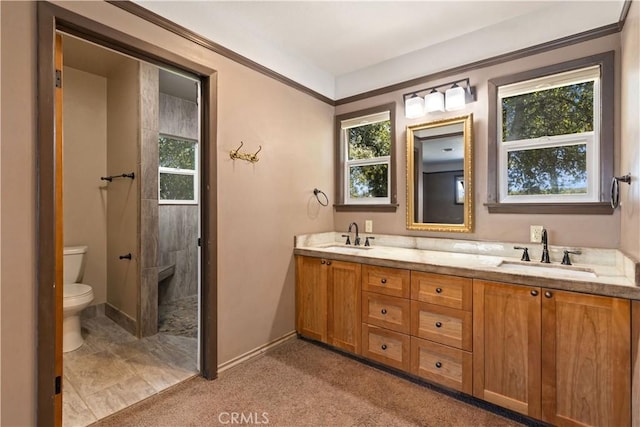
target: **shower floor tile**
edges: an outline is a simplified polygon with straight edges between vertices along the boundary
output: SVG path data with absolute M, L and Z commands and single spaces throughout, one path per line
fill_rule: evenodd
M 197 350 L 197 339 L 183 336 L 176 336 L 161 332 L 154 336 L 137 339 L 105 316 L 100 316 L 82 320 L 82 331 L 86 342 L 79 349 L 63 355 L 64 378 L 63 383 L 63 427 L 83 427 L 148 397 L 197 374 L 196 358 Z

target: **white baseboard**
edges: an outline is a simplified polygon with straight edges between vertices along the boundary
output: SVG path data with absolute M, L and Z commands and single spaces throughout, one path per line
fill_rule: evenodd
M 247 352 L 228 361 L 220 364 L 218 368 L 217 372 L 220 373 L 248 360 L 258 356 L 264 353 L 268 350 L 296 336 L 296 331 L 292 331 L 272 341 Z

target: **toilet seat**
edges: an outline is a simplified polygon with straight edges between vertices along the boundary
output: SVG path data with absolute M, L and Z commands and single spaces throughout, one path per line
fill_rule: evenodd
M 67 284 L 64 284 L 63 289 L 64 290 L 63 294 L 65 299 L 78 297 L 82 297 L 86 296 L 90 293 L 92 293 L 92 288 L 90 285 L 79 283 L 71 283 Z

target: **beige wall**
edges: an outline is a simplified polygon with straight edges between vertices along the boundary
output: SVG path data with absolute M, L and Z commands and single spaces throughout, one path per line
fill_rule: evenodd
M 2 2 L 1 24 L 2 42 L 0 49 L 2 71 L 0 112 L 2 116 L 1 153 L 1 179 L 3 183 L 0 209 L 2 224 L 1 245 L 2 267 L 0 283 L 2 287 L 1 312 L 1 336 L 2 348 L 0 397 L 2 401 L 2 417 L 0 425 L 25 426 L 35 425 L 35 326 L 36 322 L 35 297 L 36 250 L 35 219 L 36 182 L 35 178 L 36 150 L 36 100 L 35 8 L 27 4 Z
M 60 4 L 90 18 L 218 70 L 218 204 L 219 254 L 218 267 L 219 363 L 224 362 L 294 330 L 294 299 L 293 234 L 333 230 L 333 214 L 329 207 L 319 208 L 312 192 L 315 186 L 329 193 L 333 186 L 332 107 L 145 22 L 105 2 L 75 2 Z M 2 182 L 12 184 L 3 187 L 1 212 L 2 224 L 2 347 L 13 349 L 2 354 L 2 425 L 35 425 L 35 245 L 36 51 L 35 4 L 23 2 L 2 2 L 2 82 L 1 107 L 2 122 L 11 124 L 2 128 Z M 258 164 L 230 160 L 229 151 L 236 148 L 242 139 L 248 151 L 263 147 Z
M 640 5 L 638 1 L 633 1 L 621 37 L 622 52 L 621 65 L 622 74 L 621 79 L 621 156 L 619 166 L 615 172 L 621 175 L 631 172 L 632 178 L 631 187 L 621 183 L 621 249 L 640 260 L 640 114 Z
M 137 179 L 115 179 L 108 184 L 107 220 L 108 224 L 107 249 L 107 276 L 108 280 L 107 303 L 133 319 L 137 319 L 138 271 L 138 220 L 140 175 L 138 170 L 140 122 L 139 107 L 139 62 L 132 60 L 125 60 L 109 74 L 107 93 L 107 175 L 119 175 L 125 173 L 135 172 Z M 132 252 L 133 260 L 120 260 L 119 256 Z
M 64 246 L 85 245 L 89 247 L 83 282 L 92 286 L 94 294 L 93 304 L 100 304 L 106 302 L 107 286 L 106 254 L 107 248 L 107 184 L 99 178 L 107 175 L 107 78 L 68 67 L 64 67 L 64 101 L 63 105 L 64 117 L 64 189 Z
M 529 225 L 544 225 L 548 230 L 551 245 L 580 246 L 614 248 L 620 245 L 620 215 L 618 210 L 612 215 L 601 216 L 585 215 L 537 215 L 489 214 L 484 204 L 487 200 L 487 134 L 488 130 L 487 115 L 487 81 L 493 78 L 586 56 L 590 54 L 615 50 L 617 63 L 620 56 L 620 34 L 613 35 L 553 51 L 431 82 L 411 88 L 336 107 L 336 115 L 396 101 L 396 145 L 398 209 L 396 213 L 335 213 L 335 230 L 346 230 L 350 222 L 357 221 L 362 230 L 365 219 L 373 219 L 373 234 L 402 234 L 513 242 L 527 242 L 529 234 Z M 428 121 L 468 114 L 474 113 L 474 175 L 475 229 L 473 234 L 412 232 L 406 231 L 406 126 Z M 402 94 L 410 91 L 443 83 L 468 76 L 477 91 L 477 101 L 468 105 L 466 109 L 450 113 L 435 114 L 422 119 L 405 119 Z M 616 131 L 615 152 L 617 156 L 620 151 L 619 135 Z M 616 84 L 616 102 L 619 102 L 619 84 Z

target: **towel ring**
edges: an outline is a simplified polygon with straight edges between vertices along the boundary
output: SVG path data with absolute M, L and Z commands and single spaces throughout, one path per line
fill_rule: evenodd
M 319 203 L 323 206 L 328 206 L 329 200 L 327 196 L 323 191 L 318 189 L 319 188 L 314 188 L 313 192 L 317 199 Z M 325 201 L 323 202 L 319 196 L 320 194 L 323 196 Z
M 630 173 L 623 176 L 617 177 L 613 177 L 611 183 L 611 198 L 610 202 L 613 209 L 616 209 L 619 205 L 619 200 L 620 196 L 619 191 L 619 182 L 624 182 L 630 185 L 631 183 L 631 177 Z

